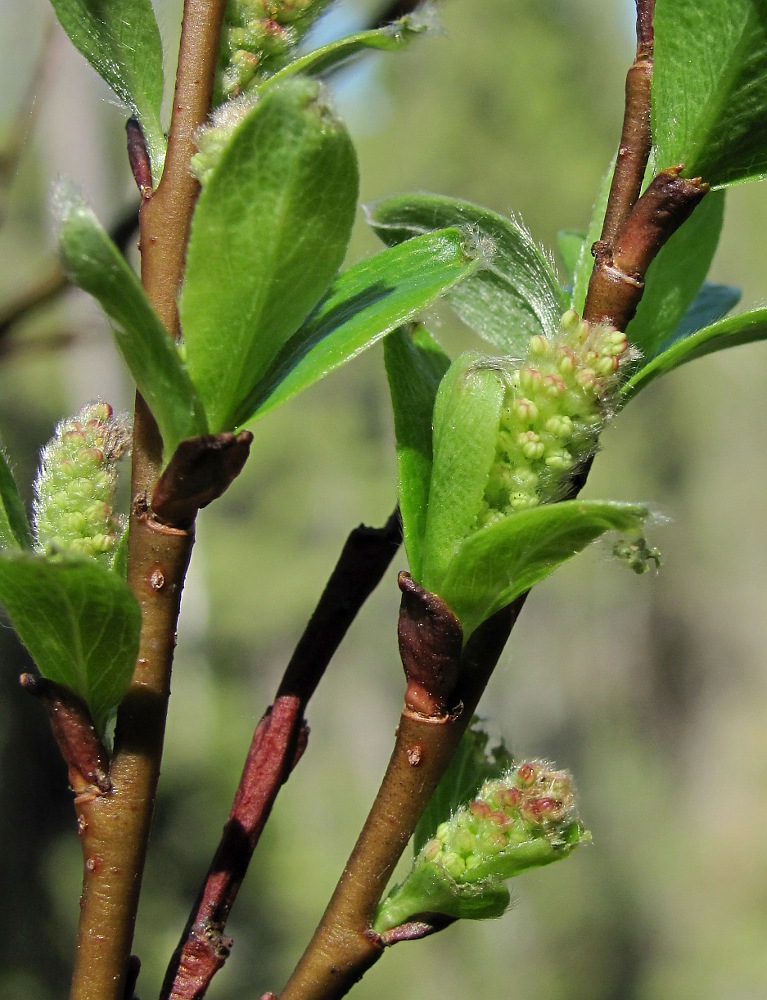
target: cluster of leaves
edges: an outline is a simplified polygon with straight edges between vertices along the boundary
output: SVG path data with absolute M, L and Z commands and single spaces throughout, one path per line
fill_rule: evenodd
M 493 393 L 476 392 L 422 326 L 407 330 L 402 326 L 441 294 L 464 322 L 492 345 L 486 360 L 520 358 L 532 337 L 554 338 L 565 309 L 581 310 L 592 263 L 589 248 L 601 229 L 607 186 L 599 196 L 587 234 L 563 234 L 560 247 L 569 273 L 565 285 L 521 224 L 474 205 L 436 196 L 404 196 L 377 205 L 369 220 L 388 248 L 340 272 L 354 221 L 358 190 L 356 157 L 349 135 L 329 106 L 319 77 L 365 49 L 398 49 L 424 28 L 423 21 L 406 17 L 390 27 L 348 36 L 306 54 L 295 45 L 323 5 L 321 1 L 264 5 L 263 17 L 301 27 L 283 36 L 278 55 L 260 50 L 257 31 L 244 48 L 243 35 L 224 33 L 219 98 L 247 89 L 248 106 L 221 143 L 194 212 L 179 306 L 183 340 L 175 344 L 133 272 L 80 196 L 62 185 L 56 198 L 61 254 L 73 282 L 97 298 L 111 320 L 118 349 L 158 423 L 168 461 L 181 441 L 204 433 L 234 430 L 293 397 L 386 335 L 386 360 L 394 408 L 405 541 L 413 575 L 441 595 L 460 617 L 466 634 L 607 530 L 638 533 L 648 512 L 642 506 L 600 501 L 564 501 L 523 509 L 476 529 L 464 521 L 485 490 L 489 464 L 475 447 L 478 434 L 497 418 Z M 658 0 L 653 118 L 656 163 L 662 167 L 682 161 L 717 189 L 762 175 L 767 165 L 767 139 L 757 120 L 767 97 L 767 36 L 758 0 L 729 0 L 704 13 L 693 0 Z M 6 461 L 0 465 L 0 576 L 3 602 L 43 673 L 74 688 L 86 698 L 101 728 L 117 704 L 133 669 L 139 626 L 137 607 L 119 568 L 76 555 L 32 553 L 32 535 Z M 657 377 L 700 355 L 767 336 L 767 309 L 722 319 L 738 300 L 735 290 L 704 283 L 722 225 L 723 191 L 712 192 L 651 266 L 639 312 L 627 331 L 639 359 L 611 405 L 614 411 Z M 162 176 L 166 145 L 160 113 L 164 91 L 162 41 L 150 0 L 129 0 L 118 7 L 85 0 L 52 0 L 57 15 L 73 42 L 141 123 L 156 184 Z M 459 427 L 435 406 L 441 386 L 457 385 L 469 398 Z M 234 53 L 250 51 L 252 74 L 231 89 L 224 79 Z M 710 17 L 721 20 L 721 40 L 712 50 Z M 17 607 L 13 591 L 27 586 L 30 598 Z M 706 59 L 679 58 L 706 46 Z M 227 16 L 234 29 L 239 15 L 232 3 Z

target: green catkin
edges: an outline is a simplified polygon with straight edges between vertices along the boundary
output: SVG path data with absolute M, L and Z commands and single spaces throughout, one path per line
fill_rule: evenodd
M 50 555 L 65 553 L 91 556 L 107 561 L 111 559 L 124 526 L 122 518 L 114 512 L 117 479 L 116 462 L 128 450 L 131 441 L 127 419 L 115 416 L 110 405 L 101 401 L 85 405 L 74 416 L 63 421 L 57 426 L 54 436 L 42 450 L 40 466 L 34 487 L 33 519 L 36 549 Z
M 542 761 L 530 761 L 513 768 L 500 778 L 485 782 L 478 795 L 472 802 L 456 811 L 450 819 L 439 826 L 433 839 L 427 842 L 416 860 L 439 865 L 459 884 L 493 876 L 508 877 L 515 869 L 514 856 L 519 855 L 519 867 L 525 867 L 530 855 L 519 848 L 538 842 L 546 851 L 565 852 L 589 839 L 578 819 L 572 778 L 568 772 L 555 770 Z M 547 857 L 545 852 L 534 863 L 539 864 Z
M 497 445 L 477 523 L 479 529 L 517 511 L 560 498 L 574 471 L 595 451 L 599 434 L 610 415 L 620 383 L 620 370 L 632 356 L 626 335 L 608 326 L 587 324 L 571 310 L 562 316 L 558 337 L 549 339 L 541 335 L 531 336 L 526 356 L 519 365 L 510 371 L 499 424 Z
M 250 86 L 274 72 L 287 62 L 296 46 L 310 26 L 329 4 L 330 0 L 228 0 L 222 27 L 221 48 L 217 78 L 217 102 L 238 96 Z

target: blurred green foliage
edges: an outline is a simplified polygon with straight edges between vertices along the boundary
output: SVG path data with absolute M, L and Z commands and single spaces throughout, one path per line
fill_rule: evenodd
M 520 881 L 516 908 L 496 922 L 456 927 L 387 955 L 355 990 L 358 1000 L 531 996 L 538 1000 L 746 1000 L 762 996 L 767 980 L 767 871 L 763 839 L 767 811 L 767 745 L 763 599 L 767 541 L 764 513 L 767 364 L 758 344 L 700 361 L 650 387 L 608 430 L 585 495 L 649 501 L 661 515 L 650 539 L 664 550 L 663 571 L 636 578 L 596 547 L 535 591 L 480 711 L 518 754 L 550 758 L 574 771 L 594 848 Z M 251 460 L 232 490 L 203 515 L 184 602 L 163 780 L 135 947 L 144 964 L 138 994 L 154 995 L 226 815 L 253 725 L 271 699 L 285 663 L 349 530 L 359 522 L 382 524 L 396 498 L 392 432 L 381 353 L 376 350 L 260 422 Z M 596 0 L 444 0 L 445 36 L 418 41 L 405 54 L 374 58 L 335 78 L 338 99 L 358 144 L 364 201 L 419 188 L 475 200 L 501 213 L 518 212 L 538 240 L 552 247 L 557 229 L 585 227 L 592 198 L 618 139 L 625 69 L 632 50 L 630 0 L 607 7 Z M 323 909 L 385 766 L 403 690 L 396 650 L 396 565 L 360 617 L 310 707 L 311 747 L 278 802 L 230 924 L 235 950 L 209 994 L 223 1000 L 251 998 L 280 987 Z M 44 5 L 3 2 L 2 149 L 26 138 L 21 159 L 3 159 L 0 302 L 11 300 L 46 268 L 50 249 L 45 207 L 50 177 L 61 171 L 85 187 L 107 225 L 137 200 L 124 162 L 121 112 L 110 105 L 98 80 L 57 35 L 43 43 Z M 0 883 L 13 908 L 0 944 L 0 1000 L 63 998 L 76 922 L 81 862 L 66 779 L 41 711 L 15 684 L 28 662 L 8 627 L 0 628 L 0 797 Z M 72 295 L 55 307 L 38 311 L 0 342 L 0 433 L 28 490 L 38 450 L 58 418 L 98 394 L 127 409 L 131 395 L 98 315 Z M 744 308 L 764 299 L 767 198 L 759 185 L 729 192 L 729 213 L 712 278 L 744 287 Z M 450 350 L 474 346 L 470 334 L 437 310 L 430 322 Z M 349 259 L 356 260 L 377 245 L 361 224 Z M 341 10 L 360 21 L 376 4 L 349 1 Z M 175 16 L 167 3 L 159 20 L 172 34 Z

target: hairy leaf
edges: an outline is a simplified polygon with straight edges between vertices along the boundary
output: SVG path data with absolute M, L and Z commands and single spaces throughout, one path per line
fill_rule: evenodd
M 599 501 L 574 500 L 540 506 L 517 512 L 472 534 L 464 541 L 435 590 L 461 620 L 466 638 L 485 620 L 536 584 L 606 531 L 634 532 L 639 530 L 648 514 L 647 509 L 641 505 Z
M 166 145 L 160 119 L 160 112 L 164 87 L 162 42 L 151 0 L 120 0 L 116 2 L 101 0 L 50 0 L 63 28 L 75 46 L 123 102 L 130 107 L 140 121 L 148 146 L 155 180 L 161 175 Z
M 316 382 L 426 307 L 447 289 L 473 272 L 480 262 L 466 250 L 462 232 L 456 230 L 444 230 L 417 238 L 363 260 L 341 273 L 333 283 L 328 293 L 278 355 L 260 382 L 235 412 L 236 423 L 242 423 L 254 414 L 260 416 Z
M 151 305 L 139 280 L 83 199 L 60 186 L 57 191 L 55 207 L 60 221 L 60 253 L 72 282 L 95 297 L 114 324 L 115 343 L 159 425 L 167 455 L 185 438 L 207 432 L 207 425 L 201 402 L 185 368 L 177 347 Z
M 384 343 L 385 360 L 393 409 L 399 479 L 399 500 L 405 546 L 412 576 L 418 580 L 422 572 L 422 552 L 432 466 L 432 416 L 439 383 L 450 365 L 450 360 L 423 326 L 418 325 L 412 332 L 404 328 L 395 331 Z
M 767 131 L 764 127 L 764 109 L 767 104 L 767 3 L 763 0 L 718 0 L 704 4 L 696 0 L 658 0 L 655 13 L 655 39 L 653 89 L 653 135 L 661 168 L 684 163 L 686 176 L 699 176 L 712 185 L 722 186 L 767 175 Z
M 341 123 L 331 115 L 317 82 L 296 78 L 269 92 L 238 127 L 201 194 L 193 217 L 180 310 L 191 376 L 203 400 L 212 432 L 231 430 L 241 422 L 249 399 L 279 352 L 327 290 L 343 259 L 354 219 L 357 193 L 357 164 L 352 143 Z
M 468 202 L 440 196 L 415 194 L 390 198 L 375 205 L 368 213 L 368 221 L 383 241 L 391 246 L 417 234 L 448 226 L 464 226 L 474 239 L 485 260 L 482 268 L 446 296 L 448 303 L 465 323 L 502 352 L 516 355 L 525 350 L 530 336 L 538 334 L 552 335 L 556 330 L 566 302 L 552 265 L 524 227 L 515 221 Z
M 43 675 L 72 689 L 88 703 L 96 727 L 102 733 L 109 717 L 122 699 L 135 666 L 141 623 L 141 613 L 138 603 L 124 579 L 94 560 L 59 557 L 52 559 L 34 553 L 0 553 L 0 599 L 15 629 Z
M 706 282 L 683 316 L 677 328 L 662 346 L 662 351 L 678 340 L 686 337 L 723 318 L 739 303 L 742 294 L 740 289 L 734 286 L 725 285 Z

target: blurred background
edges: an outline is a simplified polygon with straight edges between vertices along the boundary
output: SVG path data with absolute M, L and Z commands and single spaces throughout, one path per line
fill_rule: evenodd
M 663 570 L 637 578 L 595 546 L 534 591 L 479 711 L 518 756 L 544 756 L 574 771 L 594 845 L 559 865 L 516 879 L 514 908 L 499 921 L 459 924 L 426 941 L 392 949 L 355 990 L 356 1000 L 463 1000 L 493 996 L 537 1000 L 758 1000 L 767 996 L 767 673 L 766 667 L 767 463 L 767 347 L 756 345 L 698 361 L 650 387 L 607 431 L 585 495 L 648 502 L 659 512 L 650 539 L 663 550 Z M 154 996 L 224 821 L 253 726 L 265 708 L 349 530 L 359 523 L 382 524 L 395 504 L 396 481 L 392 429 L 380 348 L 259 422 L 251 460 L 231 491 L 202 516 L 183 607 L 163 778 L 135 948 L 143 963 L 139 996 Z M 633 52 L 631 0 L 445 0 L 439 6 L 444 31 L 397 55 L 368 59 L 334 79 L 337 100 L 359 146 L 363 202 L 417 188 L 458 196 L 522 217 L 538 241 L 553 248 L 558 228 L 585 229 L 594 192 L 616 146 L 622 114 L 623 78 Z M 255 1000 L 265 989 L 279 990 L 321 915 L 384 770 L 403 695 L 395 632 L 401 556 L 354 625 L 309 709 L 310 750 L 283 791 L 230 921 L 235 950 L 209 993 L 211 1000 Z M 138 203 L 124 153 L 124 112 L 56 28 L 44 0 L 0 1 L 0 314 L 55 273 L 47 200 L 52 179 L 61 174 L 82 186 L 107 226 Z M 8 625 L 0 626 L 0 884 L 9 909 L 0 938 L 0 1000 L 59 1000 L 67 995 L 81 868 L 70 793 L 41 709 L 16 684 L 28 661 Z M 101 317 L 83 296 L 69 292 L 34 310 L 0 337 L 0 433 L 29 499 L 38 450 L 58 419 L 98 395 L 127 411 L 132 394 Z M 743 287 L 744 308 L 765 301 L 767 191 L 750 184 L 730 191 L 727 223 L 711 278 Z M 348 0 L 333 11 L 335 30 L 363 24 L 383 6 L 370 0 Z M 472 335 L 439 309 L 429 324 L 451 351 L 473 345 Z M 178 3 L 162 0 L 158 14 L 172 52 L 178 32 Z M 371 253 L 377 244 L 361 220 L 349 260 Z

